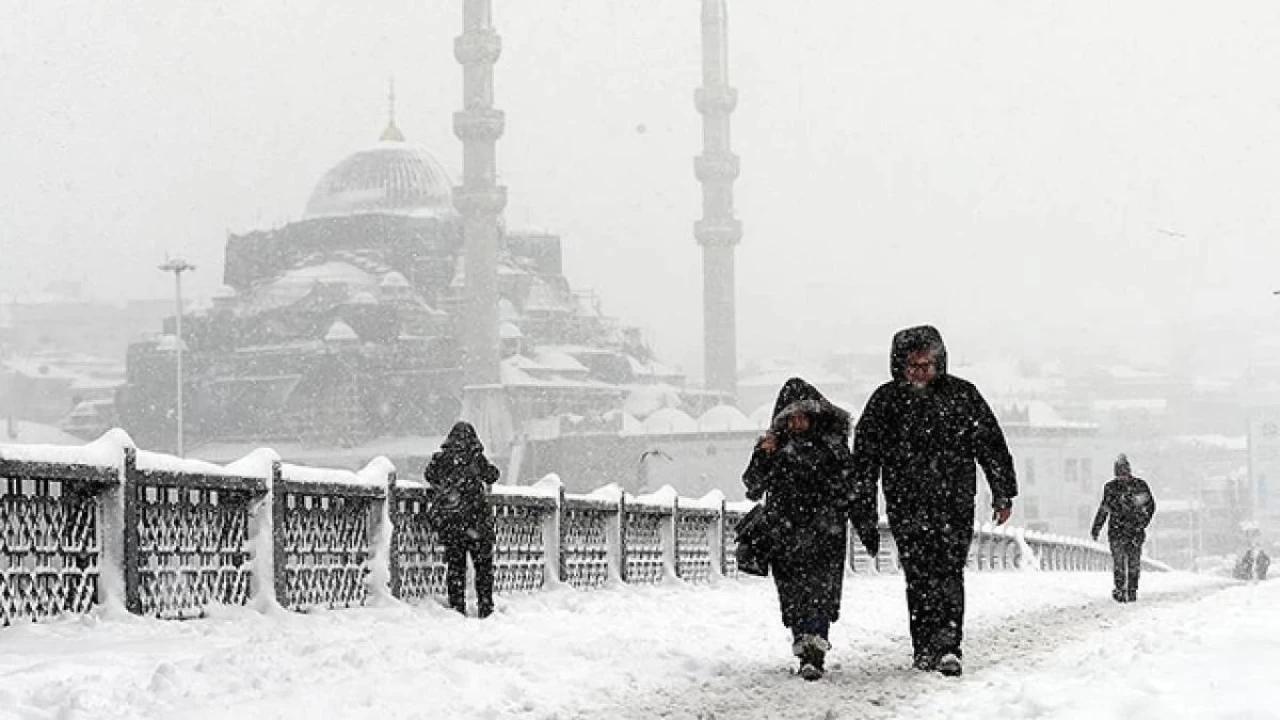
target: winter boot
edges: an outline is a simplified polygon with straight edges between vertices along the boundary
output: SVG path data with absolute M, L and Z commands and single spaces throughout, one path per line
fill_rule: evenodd
M 809 634 L 802 634 L 793 644 L 793 653 L 799 658 L 801 663 L 799 673 L 805 680 L 815 681 L 821 678 L 825 671 L 824 665 L 826 652 L 830 649 L 830 644 L 820 636 Z
M 1136 590 L 1128 590 L 1126 597 L 1126 602 L 1136 602 Z
M 958 655 L 954 653 L 946 653 L 939 658 L 937 665 L 937 669 L 942 675 L 950 677 L 959 677 L 962 673 L 962 666 L 961 661 Z
M 1128 602 L 1128 597 L 1127 592 L 1119 588 L 1113 590 L 1112 595 L 1114 601 L 1121 603 Z

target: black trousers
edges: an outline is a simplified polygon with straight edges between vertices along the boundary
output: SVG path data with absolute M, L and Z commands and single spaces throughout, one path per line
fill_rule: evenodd
M 1125 601 L 1135 600 L 1141 569 L 1141 553 L 1144 537 L 1122 537 L 1112 537 L 1109 542 L 1113 560 L 1113 574 L 1116 598 Z
M 964 571 L 972 538 L 973 518 L 970 510 L 966 513 L 956 512 L 949 520 L 927 523 L 903 523 L 904 527 L 894 533 L 906 582 L 906 592 L 914 657 L 935 659 L 948 652 L 961 656 L 965 604 Z
M 475 537 L 465 534 L 456 538 L 450 538 L 445 544 L 445 559 L 447 566 L 446 584 L 449 606 L 462 613 L 466 613 L 465 593 L 467 556 L 470 555 L 475 571 L 475 586 L 479 615 L 483 617 L 491 613 L 493 608 L 494 565 L 493 558 L 494 538 L 483 534 Z

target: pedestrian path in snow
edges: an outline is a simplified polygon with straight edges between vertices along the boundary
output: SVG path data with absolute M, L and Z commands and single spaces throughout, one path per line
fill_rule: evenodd
M 1280 585 L 1240 586 L 1220 578 L 1176 573 L 1146 573 L 1140 603 L 1119 606 L 1109 599 L 1110 573 L 969 573 L 966 675 L 954 680 L 912 671 L 902 579 L 896 575 L 849 576 L 845 584 L 843 617 L 833 628 L 828 677 L 811 684 L 794 675 L 787 632 L 780 624 L 771 581 L 753 578 L 697 587 L 676 583 L 654 587 L 621 587 L 589 592 L 563 590 L 499 598 L 499 612 L 487 621 L 461 617 L 436 605 L 265 615 L 242 609 L 224 609 L 201 621 L 165 622 L 133 617 L 90 617 L 0 629 L 0 718 L 584 718 L 617 717 L 653 718 L 1129 717 L 1146 702 L 1167 712 L 1147 717 L 1274 717 L 1260 708 L 1279 708 L 1265 683 L 1227 703 L 1208 704 L 1197 679 L 1241 691 L 1258 661 L 1280 668 L 1280 622 L 1269 607 L 1280 607 Z M 1194 707 L 1207 708 L 1210 714 L 1184 714 Z

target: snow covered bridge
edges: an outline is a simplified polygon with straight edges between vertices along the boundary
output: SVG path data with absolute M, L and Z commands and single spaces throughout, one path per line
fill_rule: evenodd
M 420 517 L 421 487 L 397 480 L 389 463 L 375 462 L 358 474 L 292 466 L 263 451 L 225 467 L 137 451 L 121 432 L 81 448 L 1 447 L 0 552 L 5 557 L 0 593 L 6 627 L 0 629 L 0 717 L 798 717 L 952 717 L 996 711 L 1040 717 L 1119 713 L 1138 698 L 1190 687 L 1162 675 L 1103 698 L 1108 705 L 1093 713 L 1099 682 L 1114 682 L 1114 664 L 1191 646 L 1218 665 L 1187 678 L 1242 690 L 1231 702 L 1202 706 L 1211 713 L 1249 707 L 1252 664 L 1234 668 L 1216 655 L 1261 644 L 1259 659 L 1276 655 L 1276 620 L 1256 609 L 1278 599 L 1272 586 L 1220 589 L 1227 581 L 1166 572 L 1146 574 L 1140 604 L 1113 606 L 1103 550 L 1094 543 L 988 528 L 978 531 L 971 566 L 969 580 L 969 673 L 960 685 L 911 672 L 903 591 L 891 544 L 876 561 L 851 552 L 842 619 L 834 628 L 830 675 L 816 685 L 791 677 L 788 636 L 779 622 L 771 581 L 737 575 L 732 562 L 732 521 L 746 509 L 715 496 L 691 501 L 669 491 L 638 498 L 607 488 L 587 496 L 566 495 L 555 482 L 502 490 L 495 503 L 500 526 L 498 612 L 484 622 L 440 607 L 442 565 L 434 539 Z M 1172 716 L 1196 706 L 1180 700 Z
M 7 566 L 0 578 L 0 620 L 4 623 L 88 612 L 94 605 L 119 606 L 135 614 L 172 618 L 200 616 L 216 605 L 296 609 L 356 607 L 380 600 L 425 601 L 444 593 L 443 549 L 425 519 L 425 488 L 417 481 L 396 478 L 393 465 L 380 457 L 358 473 L 290 465 L 264 449 L 226 467 L 136 450 L 125 433 L 117 430 L 84 447 L 0 446 L 0 477 L 7 479 L 0 508 L 0 549 Z M 583 590 L 615 583 L 642 585 L 674 580 L 700 584 L 736 576 L 734 524 L 751 505 L 726 502 L 718 492 L 697 500 L 682 498 L 671 488 L 638 498 L 609 486 L 587 495 L 567 495 L 553 476 L 532 487 L 497 487 L 494 500 L 498 537 L 494 553 L 498 592 L 531 592 L 566 585 Z M 1109 558 L 1097 543 L 986 526 L 976 531 L 970 565 L 977 571 L 1029 567 L 1056 570 L 1102 569 Z M 869 558 L 851 542 L 848 566 L 854 573 L 898 567 L 892 539 L 886 532 L 881 557 Z

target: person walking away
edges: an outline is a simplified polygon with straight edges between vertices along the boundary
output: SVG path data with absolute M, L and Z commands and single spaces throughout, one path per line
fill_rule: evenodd
M 424 479 L 428 486 L 428 520 L 444 547 L 447 567 L 446 585 L 449 607 L 465 615 L 466 562 L 469 554 L 474 569 L 478 616 L 484 618 L 493 613 L 493 551 L 496 535 L 494 516 L 488 493 L 499 476 L 499 470 L 484 456 L 484 448 L 472 424 L 460 421 L 455 424 L 438 451 L 432 457 L 424 471 Z
M 847 541 L 846 517 L 852 492 L 849 443 L 850 414 L 829 402 L 816 388 L 800 378 L 790 378 L 781 389 L 774 406 L 772 424 L 758 442 L 742 477 L 750 500 L 765 498 L 765 521 L 776 541 L 777 551 L 769 562 L 779 599 L 782 622 L 792 633 L 792 653 L 800 659 L 799 674 L 807 680 L 818 680 L 825 672 L 825 655 L 830 649 L 829 626 L 839 619 Z
M 1132 475 L 1129 459 L 1121 453 L 1114 462 L 1114 478 L 1105 484 L 1103 496 L 1091 529 L 1091 536 L 1096 541 L 1104 525 L 1108 524 L 1108 538 L 1113 561 L 1114 589 L 1111 596 L 1118 602 L 1135 602 L 1141 569 L 1141 552 L 1145 537 L 1145 531 L 1156 511 L 1155 499 L 1147 482 Z
M 946 348 L 939 330 L 927 325 L 903 329 L 893 336 L 890 357 L 891 380 L 879 387 L 869 399 L 856 428 L 854 441 L 855 499 L 850 515 L 868 524 L 875 515 L 878 482 L 882 480 L 890 529 L 897 545 L 905 578 L 914 668 L 956 677 L 962 673 L 962 646 L 965 599 L 964 572 L 973 535 L 976 489 L 976 467 L 981 465 L 993 498 L 993 519 L 1002 525 L 1009 519 L 1017 487 L 1014 464 L 1003 433 L 992 410 L 974 384 L 948 373 Z M 871 528 L 855 526 L 861 536 Z

